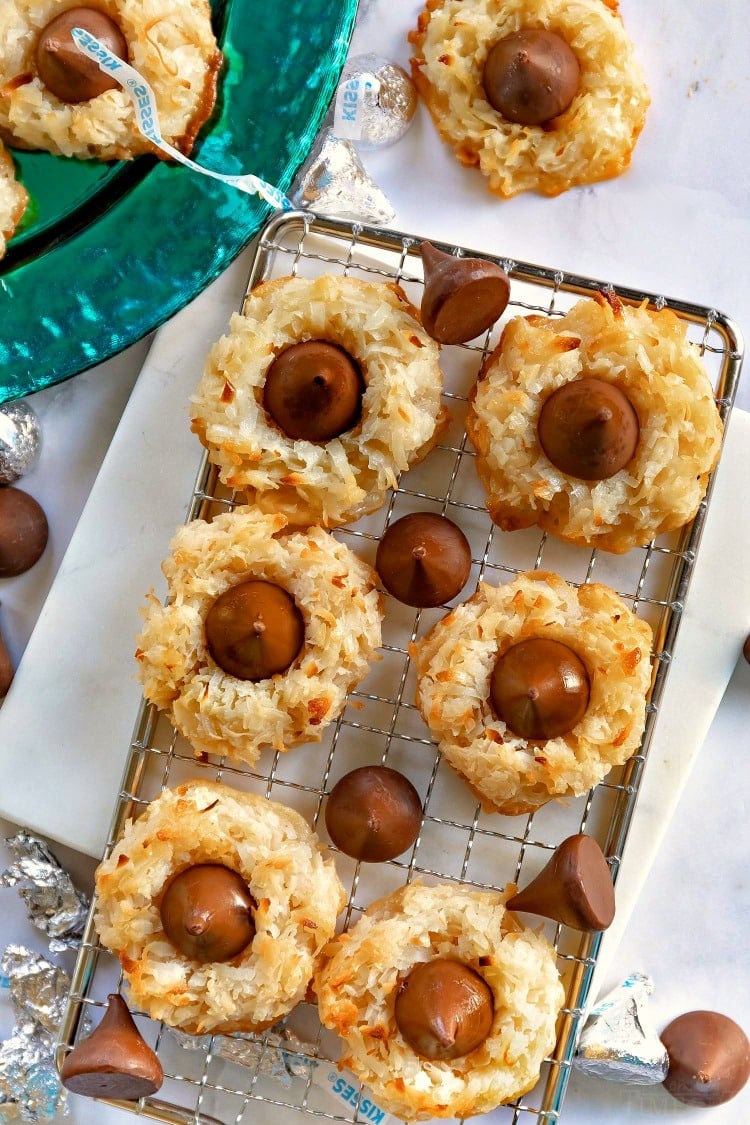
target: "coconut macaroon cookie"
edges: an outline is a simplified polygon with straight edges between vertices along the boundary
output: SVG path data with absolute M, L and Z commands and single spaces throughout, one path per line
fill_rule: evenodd
M 649 624 L 637 618 L 617 594 L 602 584 L 584 584 L 577 589 L 553 573 L 534 571 L 496 588 L 483 582 L 471 599 L 454 609 L 410 649 L 417 666 L 416 702 L 445 760 L 466 780 L 485 808 L 511 816 L 531 812 L 553 798 L 581 795 L 638 750 L 645 723 L 646 698 L 651 680 L 650 654 L 652 635 Z
M 106 160 L 129 158 L 144 152 L 160 153 L 139 131 L 129 95 L 76 48 L 70 34 L 73 27 L 80 26 L 140 72 L 154 90 L 162 138 L 185 153 L 191 152 L 197 133 L 212 111 L 222 58 L 213 33 L 208 0 L 96 0 L 90 4 L 76 4 L 68 0 L 3 0 L 0 11 L 0 135 L 13 147 L 44 150 L 65 156 Z
M 525 1093 L 536 1083 L 543 1060 L 554 1047 L 556 1019 L 564 998 L 553 947 L 542 935 L 522 927 L 513 914 L 506 911 L 501 893 L 473 891 L 463 886 L 427 886 L 413 882 L 369 907 L 355 926 L 326 945 L 314 982 L 321 1022 L 341 1036 L 346 1050 L 341 1062 L 371 1089 L 380 1107 L 404 1120 L 469 1116 L 488 1111 Z
M 264 746 L 284 751 L 304 741 L 319 741 L 325 728 L 342 710 L 347 692 L 365 675 L 381 637 L 381 611 L 375 571 L 320 527 L 285 534 L 286 517 L 238 508 L 206 522 L 198 519 L 179 529 L 171 544 L 172 555 L 162 564 L 170 596 L 165 607 L 151 594 L 136 654 L 146 699 L 167 712 L 175 726 L 197 752 L 225 755 L 253 765 Z
M 136 820 L 127 820 L 121 837 L 96 871 L 96 927 L 103 944 L 120 959 L 132 1004 L 171 1026 L 192 1034 L 259 1031 L 277 1021 L 303 999 L 321 949 L 334 932 L 336 920 L 346 896 L 326 849 L 300 814 L 280 804 L 217 782 L 195 780 L 162 792 Z
M 26 209 L 28 198 L 26 190 L 16 179 L 15 170 L 12 159 L 0 141 L 0 260 L 5 254 L 7 242 L 12 236 Z
M 562 319 L 532 316 L 509 321 L 497 348 L 484 365 L 467 418 L 467 431 L 477 451 L 477 470 L 487 492 L 487 506 L 493 520 L 505 531 L 534 525 L 575 544 L 621 553 L 687 523 L 695 515 L 719 456 L 723 430 L 711 383 L 696 346 L 688 341 L 686 325 L 672 311 L 624 306 L 612 292 L 581 300 Z
M 640 67 L 617 12 L 616 0 L 428 0 L 415 29 L 408 36 L 415 49 L 411 72 L 443 140 L 452 145 L 461 164 L 478 167 L 488 179 L 490 189 L 504 198 L 529 190 L 552 196 L 572 187 L 616 176 L 628 167 L 650 100 Z
M 344 276 L 325 275 L 314 279 L 287 277 L 263 283 L 247 298 L 242 315 L 233 315 L 229 333 L 211 348 L 200 385 L 192 399 L 192 425 L 227 485 L 245 492 L 249 501 L 266 511 L 282 512 L 295 524 L 341 525 L 380 507 L 402 471 L 421 460 L 436 442 L 448 419 L 440 400 L 443 378 L 438 362 L 439 347 L 420 326 L 416 311 L 396 284 L 370 283 Z

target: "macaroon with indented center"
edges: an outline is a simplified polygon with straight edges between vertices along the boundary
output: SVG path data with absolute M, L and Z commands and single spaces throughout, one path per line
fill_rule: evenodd
M 529 571 L 498 587 L 482 582 L 474 595 L 454 608 L 409 648 L 417 674 L 416 703 L 446 762 L 464 779 L 486 810 L 512 816 L 530 813 L 552 799 L 581 795 L 604 778 L 613 766 L 623 764 L 640 746 L 651 679 L 650 655 L 652 636 L 650 625 L 637 617 L 621 597 L 604 584 L 590 583 L 575 587 L 553 572 Z
M 135 820 L 127 820 L 118 841 L 96 870 L 96 928 L 102 942 L 120 961 L 130 1002 L 152 1017 L 189 1034 L 262 1031 L 286 1015 L 304 996 L 324 945 L 333 935 L 337 918 L 346 898 L 331 855 L 299 813 L 276 802 L 217 782 L 196 778 L 160 793 Z
M 111 53 L 129 63 L 153 89 L 162 138 L 187 155 L 193 148 L 197 135 L 213 110 L 223 58 L 215 39 L 208 0 L 101 0 L 91 4 L 61 4 L 60 0 L 4 0 L 0 6 L 0 101 L 0 137 L 13 148 L 45 151 L 62 156 L 100 160 L 129 159 L 146 152 L 164 156 L 139 130 L 131 98 L 111 74 L 106 74 L 75 45 L 70 32 L 76 25 L 102 42 Z

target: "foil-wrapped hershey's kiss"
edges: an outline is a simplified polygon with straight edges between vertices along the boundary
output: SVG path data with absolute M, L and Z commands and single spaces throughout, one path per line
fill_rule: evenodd
M 21 399 L 0 404 L 0 485 L 11 484 L 27 473 L 35 464 L 39 455 L 41 438 L 39 422 L 36 413 L 25 400 Z
M 14 837 L 6 838 L 5 843 L 15 858 L 15 862 L 0 874 L 0 888 L 11 887 L 16 889 L 25 903 L 29 919 L 33 924 L 47 935 L 51 952 L 56 953 L 79 947 L 89 907 L 88 899 L 76 889 L 70 875 L 60 864 L 45 842 L 21 828 Z
M 49 961 L 40 954 L 21 945 L 9 945 L 0 958 L 0 987 L 9 988 L 9 999 L 15 1015 L 15 1023 L 10 1036 L 0 1043 L 0 1121 L 40 1122 L 52 1119 L 59 1120 L 65 1104 L 65 1094 L 60 1084 L 54 1059 L 57 1039 L 71 982 L 65 970 Z M 88 1020 L 84 1015 L 84 1029 L 88 1030 Z
M 388 199 L 367 173 L 352 142 L 335 136 L 329 127 L 323 131 L 297 178 L 292 193 L 292 201 L 298 208 L 309 209 L 324 216 L 379 223 L 388 222 L 394 218 L 395 213 Z
M 572 1065 L 582 1072 L 606 1079 L 637 1085 L 655 1085 L 663 1082 L 669 1066 L 667 1052 L 650 1020 L 648 1010 L 648 998 L 653 991 L 653 981 L 644 974 L 634 973 L 593 1007 L 581 1033 Z
M 399 65 L 373 53 L 350 57 L 346 62 L 338 86 L 334 107 L 333 132 L 337 137 L 352 141 L 364 148 L 386 147 L 398 141 L 412 124 L 417 104 L 416 88 L 409 75 Z

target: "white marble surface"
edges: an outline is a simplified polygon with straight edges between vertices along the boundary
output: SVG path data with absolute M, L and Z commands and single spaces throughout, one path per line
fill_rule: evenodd
M 620 8 L 647 75 L 654 101 L 630 171 L 625 177 L 548 200 L 530 196 L 504 202 L 491 198 L 480 174 L 460 167 L 437 139 L 423 109 L 400 144 L 364 156 L 371 175 L 393 201 L 398 228 L 719 307 L 750 331 L 750 219 L 746 203 L 750 145 L 745 13 L 738 3 L 724 5 L 721 21 L 707 16 L 706 6 L 694 0 L 659 9 L 643 0 L 624 0 Z M 750 774 L 745 763 L 750 712 L 750 669 L 740 660 L 611 967 L 605 987 L 638 968 L 657 982 L 651 1008 L 658 1028 L 684 1010 L 708 1006 L 732 1016 L 749 1030 L 750 976 L 744 951 L 750 920 L 745 822 L 750 801 Z M 143 342 L 101 368 L 33 397 L 45 433 L 42 458 L 23 485 L 42 501 L 51 523 L 51 543 L 42 561 L 24 577 L 0 581 L 0 621 L 14 659 L 21 656 L 146 352 Z M 573 1125 L 704 1121 L 724 1125 L 750 1120 L 750 1086 L 726 1106 L 703 1111 L 684 1108 L 659 1089 L 642 1090 L 574 1077 L 562 1116 Z M 405 65 L 410 52 L 404 38 L 420 6 L 415 0 L 366 2 L 351 53 L 373 50 Z M 14 892 L 0 891 L 0 944 L 22 939 L 41 949 L 41 938 L 29 929 Z M 119 1112 L 73 1097 L 69 1119 L 74 1125 L 109 1125 L 125 1118 Z M 90 877 L 91 862 L 67 855 L 84 884 Z M 0 1036 L 10 1031 L 10 1015 L 5 1000 L 0 1000 Z M 737 403 L 750 409 L 750 380 L 746 374 Z M 0 865 L 8 856 L 0 845 Z

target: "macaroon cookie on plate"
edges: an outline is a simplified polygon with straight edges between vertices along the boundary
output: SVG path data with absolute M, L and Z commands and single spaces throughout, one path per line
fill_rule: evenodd
M 0 121 L 0 161 L 29 198 L 0 265 L 0 402 L 59 382 L 120 352 L 170 318 L 225 269 L 268 217 L 270 204 L 178 165 L 146 154 L 130 159 L 82 159 L 33 150 L 39 139 L 14 138 Z M 345 57 L 357 7 L 356 0 L 332 4 L 319 0 L 293 0 L 281 6 L 222 0 L 210 0 L 211 25 L 223 61 L 216 77 L 216 101 L 192 148 L 192 158 L 209 168 L 227 174 L 254 173 L 285 192 L 308 153 L 334 90 Z M 4 22 L 16 17 L 20 27 L 7 29 L 7 44 L 22 36 L 24 20 L 38 21 L 40 6 L 28 10 L 24 0 L 2 5 Z M 17 75 L 16 59 L 10 60 L 10 83 L 41 94 L 30 74 Z M 180 19 L 192 19 L 189 4 L 174 5 Z M 154 19 L 142 30 L 145 37 L 158 35 Z M 137 12 L 138 7 L 125 0 L 119 7 Z M 167 57 L 163 67 L 169 75 L 175 68 Z
M 138 1112 L 158 1117 L 168 1098 L 170 1121 L 191 1122 L 199 1112 L 219 1122 L 295 1122 L 311 1114 L 380 1124 L 386 1111 L 417 1117 L 451 1116 L 425 1100 L 423 1109 L 403 1105 L 391 1088 L 387 1051 L 413 1017 L 393 1019 L 392 1003 L 418 961 L 456 960 L 453 924 L 420 935 L 419 955 L 397 964 L 388 947 L 368 947 L 366 936 L 383 922 L 386 941 L 397 943 L 405 915 L 405 886 L 416 900 L 424 893 L 450 903 L 477 896 L 477 943 L 484 910 L 503 918 L 511 945 L 526 942 L 528 931 L 541 936 L 556 965 L 548 991 L 558 1012 L 552 1048 L 540 1039 L 543 1060 L 520 1078 L 506 1105 L 475 1103 L 494 1125 L 548 1121 L 561 1109 L 580 1018 L 612 908 L 609 881 L 614 883 L 614 918 L 622 851 L 631 824 L 638 816 L 638 792 L 660 734 L 660 719 L 707 506 L 686 526 L 620 553 L 573 543 L 533 525 L 509 532 L 492 523 L 465 424 L 477 378 L 512 318 L 529 315 L 552 322 L 613 286 L 558 270 L 495 258 L 510 280 L 510 302 L 495 326 L 473 340 L 441 347 L 442 406 L 451 417 L 421 461 L 402 472 L 377 509 L 327 532 L 375 571 L 381 566 L 382 643 L 365 676 L 349 691 L 340 713 L 307 743 L 265 747 L 251 763 L 232 753 L 195 752 L 157 701 L 139 712 L 112 826 L 107 863 L 117 865 L 117 841 L 128 818 L 137 817 L 163 793 L 202 779 L 288 806 L 303 817 L 331 853 L 347 898 L 334 937 L 313 978 L 323 1022 L 311 990 L 279 1026 L 241 1039 L 185 1039 L 137 1010 L 139 1027 L 158 1054 L 166 1081 L 155 1102 L 142 1101 Z M 545 768 L 544 739 L 531 734 L 517 752 L 527 757 L 532 798 L 523 809 L 493 811 L 475 785 L 451 767 L 418 704 L 419 648 L 437 625 L 484 587 L 507 587 L 529 573 L 541 584 L 549 574 L 576 591 L 605 584 L 640 622 L 642 638 L 623 647 L 622 666 L 648 669 L 639 717 L 645 728 L 634 753 L 619 762 L 593 787 L 550 796 L 537 777 Z M 273 218 L 262 231 L 246 290 L 289 276 L 314 280 L 332 273 L 370 284 L 396 284 L 413 309 L 419 309 L 424 285 L 420 237 L 294 213 Z M 461 532 L 451 573 L 463 577 L 464 544 L 471 559 L 462 589 L 449 583 L 445 602 L 438 604 L 410 581 L 404 597 L 378 550 L 388 530 L 409 515 L 426 512 L 451 521 Z M 742 342 L 728 318 L 686 302 L 616 286 L 617 296 L 625 307 L 671 308 L 705 367 L 722 422 L 729 417 L 739 369 Z M 84 1033 L 80 1016 L 121 986 L 128 996 L 117 959 L 100 944 L 92 918 L 77 967 L 61 1042 L 63 1056 Z M 244 493 L 220 483 L 221 459 L 213 468 L 196 435 L 196 478 L 187 519 L 247 518 Z M 577 871 L 591 860 L 604 880 L 602 902 L 548 902 L 546 884 L 561 871 L 577 886 Z M 387 1001 L 355 1025 L 350 1017 L 364 996 L 341 996 L 345 982 L 338 969 L 365 938 L 356 968 L 377 975 L 366 987 L 376 1000 L 389 980 Z M 355 820 L 373 804 L 384 822 L 395 807 L 399 830 L 372 839 Z M 602 674 L 573 631 L 559 635 L 582 660 L 594 696 Z M 429 572 L 431 539 L 417 527 L 416 555 L 409 537 L 396 545 Z M 504 722 L 484 698 L 483 738 Z M 448 1059 L 440 1068 L 450 1089 L 465 1063 Z M 373 773 L 384 768 L 408 779 L 409 787 L 389 773 L 374 802 Z M 492 981 L 492 966 L 462 953 L 468 967 Z M 215 678 L 215 667 L 203 653 L 195 666 L 206 683 Z M 494 991 L 493 1036 L 505 1016 L 500 991 Z M 400 1044 L 404 1074 L 418 1073 L 410 1053 Z M 480 257 L 476 249 L 437 245 L 442 252 Z M 214 339 L 202 341 L 204 355 L 222 356 Z M 523 623 L 514 619 L 513 642 L 526 640 Z M 451 1103 L 470 1116 L 461 1088 Z M 409 924 L 417 935 L 424 912 L 420 905 Z M 361 1052 L 359 1039 L 372 1033 L 377 1045 Z M 492 1037 L 470 1049 L 490 1056 Z M 223 396 L 231 413 L 234 387 L 227 382 Z M 367 770 L 364 790 L 352 773 Z M 558 1009 L 557 977 L 565 996 Z

